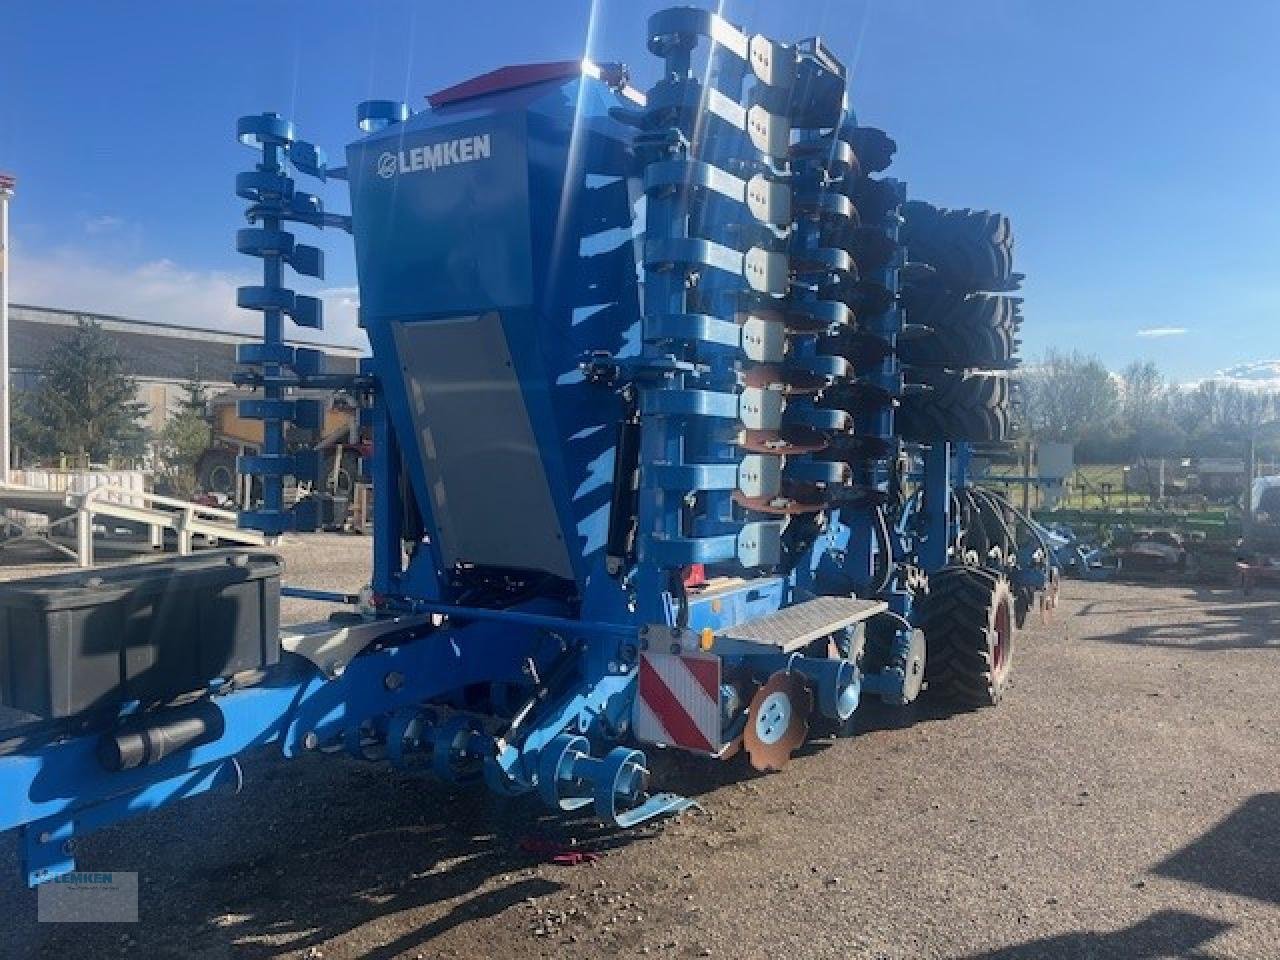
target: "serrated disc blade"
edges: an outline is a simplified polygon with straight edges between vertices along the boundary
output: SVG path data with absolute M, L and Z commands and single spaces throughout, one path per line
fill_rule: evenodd
M 803 677 L 798 674 L 781 671 L 772 676 L 756 692 L 748 709 L 747 720 L 743 735 L 743 744 L 753 768 L 765 772 L 781 770 L 786 765 L 794 751 L 805 742 L 809 730 L 808 719 L 813 703 L 812 695 Z

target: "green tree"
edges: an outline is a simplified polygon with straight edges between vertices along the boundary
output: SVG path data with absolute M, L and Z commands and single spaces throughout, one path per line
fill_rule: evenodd
M 208 448 L 212 438 L 212 429 L 202 413 L 192 409 L 180 409 L 169 418 L 156 437 L 155 449 L 158 471 L 167 480 L 169 488 L 178 496 L 189 498 L 197 491 L 197 479 L 196 470 L 199 459 Z
M 137 383 L 127 372 L 114 342 L 97 323 L 82 320 L 75 330 L 49 349 L 38 386 L 22 399 L 14 426 L 17 442 L 39 458 L 50 458 L 65 454 L 103 463 L 114 457 L 140 457 L 145 453 L 147 436 L 141 421 L 146 406 L 136 400 Z
M 157 471 L 174 494 L 188 499 L 197 492 L 198 484 L 197 469 L 200 459 L 212 442 L 212 426 L 209 414 L 210 396 L 208 386 L 201 378 L 197 365 L 187 380 L 180 385 L 181 395 L 178 400 L 176 409 L 156 436 L 155 449 Z
M 192 413 L 203 419 L 207 419 L 210 397 L 208 384 L 200 378 L 198 365 L 187 380 L 179 386 L 183 393 L 178 403 L 179 411 Z

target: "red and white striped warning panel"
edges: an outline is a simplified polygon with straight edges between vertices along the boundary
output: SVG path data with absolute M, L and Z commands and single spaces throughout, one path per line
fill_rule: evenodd
M 719 697 L 720 677 L 720 659 L 714 655 L 645 653 L 640 658 L 637 695 L 633 712 L 633 732 L 640 741 L 717 754 L 722 747 Z

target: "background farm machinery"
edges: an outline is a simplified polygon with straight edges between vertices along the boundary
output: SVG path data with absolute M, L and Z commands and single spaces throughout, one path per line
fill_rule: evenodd
M 342 389 L 360 398 L 375 492 L 373 579 L 357 613 L 280 633 L 278 568 L 270 558 L 239 554 L 20 583 L 0 591 L 0 693 L 27 721 L 7 732 L 0 761 L 0 827 L 22 827 L 28 879 L 35 883 L 72 869 L 74 836 L 240 777 L 239 753 L 272 742 L 286 754 L 335 749 L 579 811 L 625 827 L 690 803 L 651 789 L 643 747 L 676 748 L 776 771 L 811 734 L 844 728 L 865 694 L 902 706 L 927 691 L 967 707 L 997 704 L 1009 679 L 1016 625 L 1035 607 L 1052 608 L 1058 578 L 1044 535 L 1007 501 L 968 482 L 974 447 L 1010 437 L 1019 309 L 1007 218 L 905 201 L 905 185 L 884 175 L 896 145 L 850 110 L 845 68 L 820 39 L 785 44 L 746 34 L 709 12 L 678 7 L 650 19 L 649 45 L 663 78 L 642 96 L 619 67 L 568 62 L 503 68 L 432 95 L 424 112 L 381 100 L 359 106 L 360 137 L 336 167 L 275 113 L 242 118 L 239 138 L 260 151 L 258 166 L 236 179 L 249 214 L 237 248 L 263 262 L 263 284 L 240 289 L 239 305 L 264 315 L 264 341 L 241 349 L 244 415 L 263 421 L 261 449 L 238 464 L 261 483 L 261 505 L 241 521 L 272 535 L 317 524 L 307 501 L 286 507 L 283 478 L 318 478 L 315 452 L 287 448 L 290 426 L 319 427 L 322 411 L 299 390 Z M 328 375 L 318 353 L 284 344 L 285 323 L 320 326 L 320 302 L 284 287 L 284 271 L 321 276 L 320 250 L 295 241 L 289 222 L 352 232 L 371 357 L 357 378 Z M 352 214 L 333 214 L 295 184 L 296 175 L 348 181 Z
M 302 478 L 303 485 L 292 484 L 293 499 L 315 497 L 318 501 L 317 526 L 326 529 L 342 529 L 347 511 L 356 499 L 363 476 L 361 466 L 371 449 L 367 432 L 360 429 L 358 405 L 342 392 L 312 391 L 304 400 L 318 405 L 320 412 L 313 427 L 290 426 L 284 437 L 285 451 L 315 457 L 315 473 Z M 211 443 L 195 464 L 196 485 L 201 495 L 217 503 L 249 508 L 264 496 L 261 480 L 239 473 L 238 457 L 260 453 L 264 440 L 263 420 L 240 415 L 241 391 L 229 391 L 210 400 Z
M 1257 584 L 1280 585 L 1280 477 L 1264 477 L 1255 480 L 1248 494 L 1251 498 L 1249 515 L 1250 519 L 1239 547 L 1236 566 L 1242 588 L 1250 593 Z

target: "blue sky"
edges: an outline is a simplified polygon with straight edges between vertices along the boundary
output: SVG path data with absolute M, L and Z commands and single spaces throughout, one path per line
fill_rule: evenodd
M 853 68 L 853 102 L 863 122 L 886 128 L 900 143 L 894 174 L 908 181 L 912 195 L 946 205 L 999 208 L 1014 219 L 1019 268 L 1027 274 L 1025 352 L 1031 359 L 1052 345 L 1094 352 L 1113 367 L 1149 357 L 1181 381 L 1280 357 L 1280 28 L 1280 3 L 1054 2 L 1047 0 L 734 0 L 723 7 L 731 20 L 783 40 L 819 33 Z M 644 48 L 645 17 L 668 4 L 637 0 L 514 2 L 95 2 L 6 0 L 0 78 L 0 167 L 20 177 L 12 218 L 14 299 L 199 324 L 234 323 L 233 287 L 253 274 L 253 264 L 233 252 L 232 237 L 242 219 L 231 181 L 253 158 L 231 135 L 237 115 L 271 109 L 293 116 L 301 132 L 336 154 L 354 135 L 354 105 L 366 98 L 403 98 L 416 107 L 433 90 L 507 63 L 576 58 L 586 50 L 599 61 L 624 60 L 641 88 L 652 80 L 656 61 Z M 326 287 L 337 336 L 350 335 L 353 266 L 343 236 L 325 239 L 331 263 Z M 346 209 L 341 183 L 323 190 L 332 208 Z

